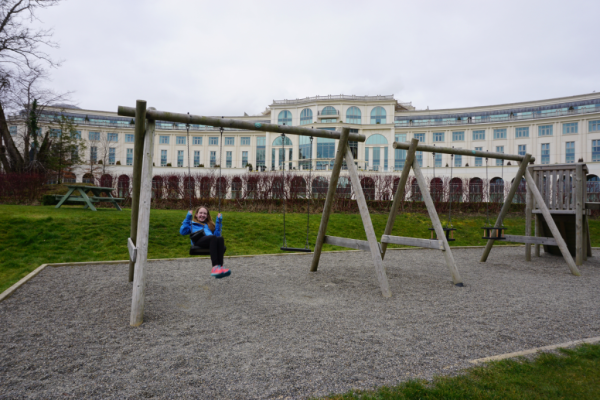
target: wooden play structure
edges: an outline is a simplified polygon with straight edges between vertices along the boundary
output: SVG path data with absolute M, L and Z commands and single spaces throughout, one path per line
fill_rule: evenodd
M 571 164 L 564 168 L 553 166 L 531 167 L 531 173 L 526 166 L 535 159 L 529 153 L 524 156 L 422 145 L 415 138 L 409 143 L 393 143 L 393 148 L 407 150 L 406 160 L 394 198 L 384 233 L 379 243 L 377 240 L 352 153 L 348 145 L 348 140 L 365 142 L 365 135 L 350 132 L 350 128 L 342 127 L 341 132 L 299 127 L 158 111 L 152 108 L 146 109 L 146 101 L 138 100 L 135 108 L 119 106 L 117 115 L 135 118 L 135 135 L 133 173 L 131 233 L 127 243 L 130 255 L 129 280 L 134 282 L 130 323 L 133 327 L 143 324 L 150 209 L 152 189 L 152 176 L 155 124 L 157 120 L 177 123 L 194 124 L 217 127 L 327 138 L 338 140 L 338 145 L 314 250 L 310 271 L 317 271 L 324 243 L 333 245 L 369 251 L 383 297 L 390 297 L 391 293 L 383 261 L 389 243 L 437 249 L 442 251 L 454 284 L 458 286 L 464 286 L 448 242 L 447 234 L 455 230 L 448 226 L 443 227 L 438 216 L 425 179 L 415 155 L 419 151 L 490 158 L 517 161 L 520 165 L 495 225 L 491 227 L 484 227 L 489 238 L 481 260 L 485 262 L 496 239 L 526 243 L 528 261 L 530 257 L 530 244 L 536 244 L 536 254 L 539 254 L 539 245 L 558 246 L 573 274 L 580 275 L 553 218 L 550 209 L 557 215 L 571 215 L 575 220 L 577 229 L 576 248 L 578 264 L 585 258 L 580 246 L 585 239 L 589 255 L 589 235 L 587 227 L 587 219 L 584 214 L 583 164 Z M 366 235 L 367 241 L 326 235 L 335 193 L 344 160 L 347 167 Z M 400 204 L 403 198 L 407 181 L 411 170 L 413 171 L 429 214 L 435 235 L 430 239 L 395 236 L 391 234 Z M 527 181 L 527 236 L 504 235 L 502 222 L 524 176 Z M 536 237 L 530 235 L 532 215 L 536 215 Z M 552 233 L 552 238 L 544 236 L 545 232 Z M 541 194 L 537 187 L 544 187 Z M 564 191 L 568 188 L 575 188 L 569 192 Z M 563 182 L 575 182 L 568 185 Z

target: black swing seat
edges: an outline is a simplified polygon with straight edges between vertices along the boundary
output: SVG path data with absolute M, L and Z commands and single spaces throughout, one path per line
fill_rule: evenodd
M 192 245 L 190 248 L 189 254 L 193 256 L 210 255 L 210 249 L 207 249 Z M 226 252 L 226 248 L 225 246 L 225 250 Z
M 284 251 L 299 252 L 312 252 L 312 250 L 308 248 L 300 248 L 284 247 L 280 247 L 280 250 Z

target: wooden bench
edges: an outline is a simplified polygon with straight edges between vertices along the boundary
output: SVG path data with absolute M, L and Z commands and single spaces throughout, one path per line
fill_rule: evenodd
M 112 195 L 113 188 L 89 186 L 67 185 L 69 189 L 65 196 L 55 195 L 55 198 L 60 198 L 58 203 L 55 208 L 59 208 L 66 202 L 80 202 L 85 204 L 84 209 L 90 208 L 93 211 L 97 211 L 93 204 L 94 203 L 105 202 L 109 202 L 113 204 L 117 210 L 122 211 L 118 203 L 124 202 L 125 198 L 114 198 Z M 93 196 L 88 196 L 88 192 L 92 192 Z M 107 196 L 103 198 L 102 194 L 106 194 Z M 78 191 L 78 195 L 74 193 Z

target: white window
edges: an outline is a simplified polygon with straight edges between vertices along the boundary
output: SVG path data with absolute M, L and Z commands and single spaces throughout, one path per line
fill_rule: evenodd
M 563 134 L 574 134 L 578 133 L 578 123 L 576 122 L 572 123 L 563 123 Z
M 185 145 L 186 143 L 186 137 L 184 136 L 177 136 L 176 139 L 176 144 L 179 145 Z
M 471 140 L 485 140 L 485 130 L 475 130 L 477 131 L 473 131 L 473 139 Z
M 464 131 L 461 131 L 457 132 L 453 132 L 452 135 L 452 141 L 464 141 Z
M 529 127 L 518 127 L 517 129 L 516 127 L 515 136 L 517 138 L 528 138 L 529 136 Z
M 542 157 L 541 164 L 549 164 L 550 162 L 550 144 L 548 143 L 544 144 L 541 144 L 541 151 Z
M 209 137 L 209 145 L 218 145 L 219 143 L 219 137 Z
M 249 146 L 250 144 L 250 137 L 241 137 L 241 145 L 244 146 Z
M 108 141 L 111 142 L 118 142 L 118 133 L 108 133 Z
M 193 139 L 193 145 L 202 145 L 202 137 L 194 136 Z
M 182 150 L 178 150 L 177 153 L 177 166 L 179 167 L 183 167 L 184 157 L 184 151 Z
M 133 165 L 133 149 L 131 148 L 127 148 L 126 151 L 126 165 L 130 165 L 129 166 Z
M 553 126 L 551 125 L 546 125 L 542 126 L 539 126 L 538 129 L 538 136 L 552 136 L 553 134 Z
M 109 165 L 115 165 L 116 153 L 116 148 L 111 148 L 113 147 L 109 148 Z
M 89 140 L 92 141 L 99 141 L 100 139 L 100 132 L 94 132 L 90 131 L 88 135 L 89 135 Z
M 194 166 L 197 167 L 199 166 L 200 162 L 200 151 L 194 151 Z
M 444 142 L 444 132 L 437 132 L 433 133 L 433 141 L 436 142 Z
M 575 142 L 566 142 L 566 147 L 565 145 L 566 150 L 565 161 L 567 163 L 574 163 L 575 161 Z
M 167 150 L 161 150 L 161 166 L 166 166 L 167 164 Z
M 526 145 L 518 145 L 518 155 L 523 156 L 527 155 L 526 154 Z
M 225 137 L 224 144 L 224 145 L 229 146 L 233 146 L 234 144 L 234 137 Z
M 125 137 L 125 142 L 128 143 L 133 143 L 134 141 L 134 134 L 126 134 Z
M 17 134 L 17 126 L 13 126 L 15 125 L 9 127 L 9 131 L 11 136 L 16 136 Z
M 494 129 L 493 134 L 494 139 L 506 139 L 507 135 L 507 130 L 505 129 Z
M 496 146 L 496 152 L 499 153 L 504 153 L 504 146 Z M 496 165 L 498 166 L 502 166 L 504 162 L 504 160 L 500 159 L 496 159 Z
M 159 144 L 169 144 L 169 136 L 165 135 L 161 135 L 160 137 L 159 135 Z

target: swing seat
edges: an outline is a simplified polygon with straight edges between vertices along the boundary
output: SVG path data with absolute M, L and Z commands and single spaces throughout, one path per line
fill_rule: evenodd
M 481 227 L 484 231 L 484 235 L 481 239 L 492 240 L 506 240 L 505 233 L 506 232 L 504 232 L 506 228 L 502 227 L 497 228 L 493 227 Z
M 196 246 L 191 246 L 190 249 L 189 254 L 193 256 L 197 256 L 210 255 L 210 249 L 207 249 Z M 226 252 L 226 246 L 224 249 L 225 249 Z
M 445 233 L 446 238 L 448 242 L 457 240 L 454 237 L 454 231 L 456 231 L 456 229 L 455 228 L 443 227 L 443 230 Z M 431 235 L 430 241 L 431 240 L 438 240 L 437 235 L 435 232 L 435 228 L 429 228 Z
M 300 248 L 284 247 L 280 247 L 280 250 L 284 251 L 299 252 L 312 252 L 312 250 L 308 248 Z

